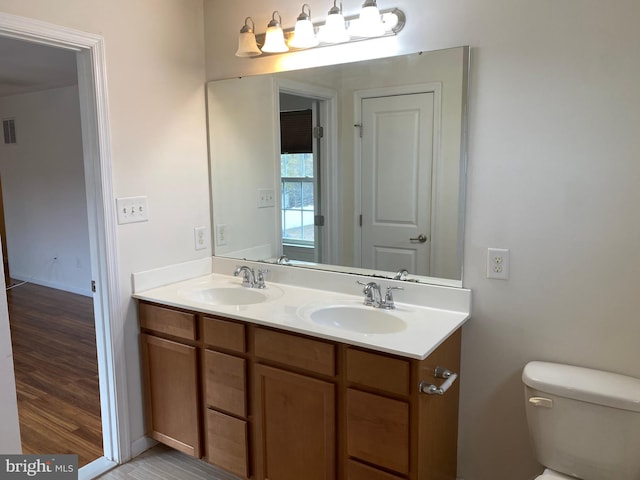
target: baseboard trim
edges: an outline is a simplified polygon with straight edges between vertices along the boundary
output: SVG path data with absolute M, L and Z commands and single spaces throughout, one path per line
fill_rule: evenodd
M 104 457 L 101 457 L 82 467 L 78 471 L 78 480 L 92 480 L 102 475 L 117 466 L 116 462 L 109 460 Z
M 67 285 L 62 284 L 55 282 L 50 282 L 45 280 L 37 279 L 25 275 L 17 274 L 11 271 L 11 277 L 16 280 L 22 281 L 51 288 L 85 296 L 89 297 L 93 297 L 93 292 L 89 289 L 83 289 Z
M 131 443 L 131 454 L 132 458 L 136 457 L 157 444 L 158 442 L 148 437 L 144 436 L 136 440 Z

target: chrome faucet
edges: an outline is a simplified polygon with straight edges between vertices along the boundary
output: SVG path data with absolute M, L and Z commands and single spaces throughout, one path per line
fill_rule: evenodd
M 394 277 L 392 278 L 395 280 L 402 280 L 409 275 L 409 274 L 408 270 L 403 268 L 403 269 L 398 270 Z
M 246 288 L 253 288 L 256 283 L 255 274 L 254 270 L 247 266 L 237 266 L 233 274 L 235 276 L 239 276 L 242 272 L 243 278 L 242 286 Z
M 365 296 L 364 305 L 371 306 L 388 310 L 396 308 L 392 293 L 393 290 L 403 290 L 403 287 L 393 286 L 387 286 L 384 298 L 382 296 L 380 285 L 373 281 L 366 283 L 359 281 L 357 283 L 364 286 L 363 292 Z
M 265 279 L 265 274 L 269 272 L 269 270 L 265 270 L 259 269 L 257 275 L 253 269 L 247 266 L 237 266 L 233 274 L 235 276 L 239 276 L 242 272 L 243 278 L 242 286 L 246 288 L 257 288 L 261 289 L 266 288 Z

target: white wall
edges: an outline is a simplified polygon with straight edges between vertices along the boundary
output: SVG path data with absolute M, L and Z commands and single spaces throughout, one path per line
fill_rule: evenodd
M 274 81 L 264 76 L 221 81 L 208 85 L 209 142 L 211 150 L 212 201 L 216 215 L 214 228 L 215 255 L 239 258 L 262 259 L 274 258 L 280 254 L 281 247 L 280 236 L 276 228 L 276 219 L 280 212 L 276 212 L 275 207 L 257 208 L 258 189 L 270 189 L 276 192 L 276 171 L 277 153 L 275 133 L 276 110 L 274 96 Z M 217 243 L 216 225 L 225 225 L 226 245 Z
M 2 178 L 9 264 L 12 277 L 80 294 L 90 295 L 91 272 L 84 172 L 78 91 L 78 87 L 66 87 L 29 94 L 0 98 L 0 118 L 15 118 L 18 143 L 13 145 L 0 144 L 0 174 Z
M 128 375 L 131 439 L 134 445 L 144 434 L 138 343 L 138 327 L 134 303 L 131 299 L 131 273 L 210 256 L 211 249 L 195 251 L 193 227 L 210 223 L 204 82 L 205 78 L 204 61 L 203 0 L 114 0 L 107 2 L 100 0 L 0 0 L 0 11 L 32 18 L 101 35 L 105 38 L 107 87 L 110 122 L 114 193 L 116 197 L 147 195 L 150 222 L 117 226 L 117 231 L 121 311 L 113 314 L 124 317 L 125 328 L 115 332 L 114 340 L 125 344 Z
M 521 369 L 530 359 L 542 359 L 600 368 L 640 377 L 640 327 L 636 297 L 640 287 L 640 215 L 640 164 L 638 160 L 640 121 L 640 31 L 637 27 L 640 4 L 634 0 L 603 3 L 595 0 L 487 1 L 456 0 L 450 1 L 398 0 L 387 5 L 403 8 L 409 20 L 389 51 L 406 52 L 472 45 L 472 56 L 467 215 L 465 239 L 464 286 L 473 290 L 473 317 L 464 330 L 459 441 L 459 475 L 466 480 L 525 480 L 540 470 L 531 453 L 524 417 Z M 206 2 L 207 42 L 207 76 L 208 80 L 291 67 L 293 61 L 303 64 L 326 60 L 317 52 L 248 60 L 234 58 L 237 34 L 247 15 L 253 16 L 259 33 L 263 32 L 275 5 L 249 0 L 230 2 Z M 486 247 L 511 248 L 511 276 L 507 282 L 485 279 Z M 293 0 L 278 0 L 285 26 L 292 25 L 301 5 Z M 374 40 L 375 52 L 358 43 L 364 55 L 382 54 L 384 47 Z M 311 12 L 325 12 L 330 4 L 310 0 Z M 354 13 L 361 2 L 344 2 L 346 14 Z M 332 48 L 329 56 L 338 59 L 340 47 Z

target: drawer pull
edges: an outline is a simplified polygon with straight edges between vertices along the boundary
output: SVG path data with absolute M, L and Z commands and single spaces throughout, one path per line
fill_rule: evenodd
M 419 392 L 430 395 L 444 395 L 447 390 L 451 387 L 459 375 L 441 367 L 436 367 L 434 374 L 434 378 L 442 378 L 446 380 L 439 387 L 423 380 L 420 381 L 419 386 Z

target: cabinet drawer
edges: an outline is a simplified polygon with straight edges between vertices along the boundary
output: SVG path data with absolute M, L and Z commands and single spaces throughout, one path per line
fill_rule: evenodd
M 288 334 L 259 328 L 255 329 L 254 345 L 255 355 L 264 359 L 273 361 L 325 375 L 335 375 L 335 348 L 333 344 Z
M 196 340 L 196 318 L 195 314 L 183 312 L 145 303 L 139 303 L 139 320 L 141 328 L 164 334 L 189 340 Z
M 206 350 L 204 354 L 204 371 L 205 399 L 207 406 L 217 408 L 242 417 L 246 417 L 246 363 L 244 359 L 217 352 Z
M 206 458 L 208 462 L 222 468 L 243 478 L 248 478 L 249 470 L 248 466 L 247 429 L 247 422 L 234 418 L 212 410 L 207 410 L 207 437 Z
M 347 381 L 401 395 L 408 395 L 410 392 L 410 361 L 367 352 L 355 349 L 348 348 L 346 353 L 347 377 Z
M 352 389 L 347 389 L 347 447 L 348 455 L 379 466 L 404 474 L 408 474 L 409 468 L 409 444 L 410 440 L 409 419 L 409 405 L 404 402 Z
M 211 346 L 230 350 L 242 353 L 246 351 L 245 344 L 245 326 L 242 324 L 211 317 L 203 317 L 203 339 L 205 344 Z
M 379 470 L 352 460 L 348 460 L 347 465 L 347 480 L 404 480 L 403 478 Z

